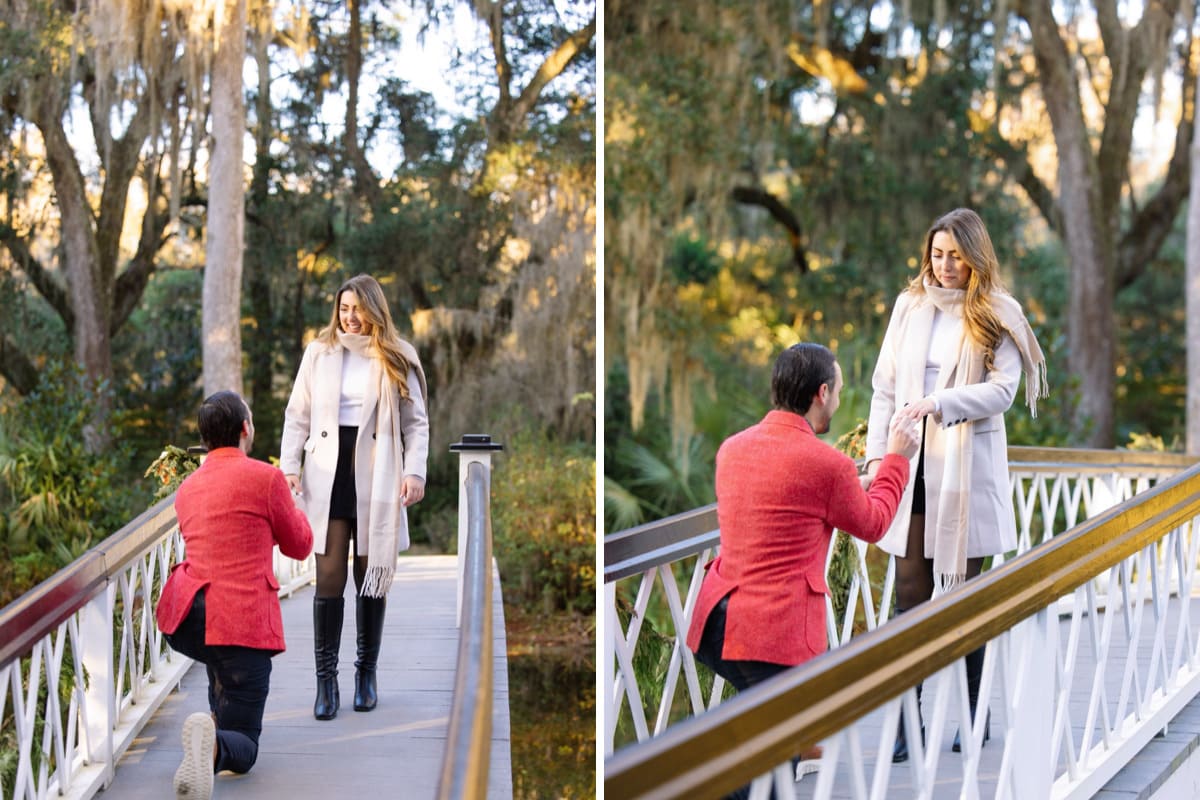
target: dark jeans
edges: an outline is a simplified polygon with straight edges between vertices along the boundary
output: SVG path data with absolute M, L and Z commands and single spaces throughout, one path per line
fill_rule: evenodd
M 722 657 L 727 614 L 728 600 L 727 595 L 714 607 L 706 621 L 700 644 L 695 653 L 696 659 L 728 681 L 740 692 L 787 670 L 788 666 L 774 663 L 750 660 L 729 660 Z M 744 800 L 750 795 L 750 786 L 746 785 L 727 795 L 725 800 Z M 799 761 L 798 757 L 792 759 L 793 767 Z M 771 797 L 776 797 L 773 787 Z
M 271 666 L 271 651 L 239 646 L 205 645 L 205 601 L 203 590 L 195 596 L 191 610 L 174 634 L 166 634 L 165 638 L 173 649 L 206 665 L 209 682 L 209 705 L 216 718 L 218 756 L 214 771 L 248 772 L 256 761 L 265 705 L 268 695 Z

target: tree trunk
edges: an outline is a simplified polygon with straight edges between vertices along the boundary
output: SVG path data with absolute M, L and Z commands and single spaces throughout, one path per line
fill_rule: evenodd
M 245 56 L 246 0 L 225 0 L 224 14 L 219 27 L 212 76 L 212 149 L 208 211 L 208 224 L 203 292 L 203 382 L 205 396 L 221 390 L 242 391 L 241 309 L 241 286 L 244 221 L 243 145 L 245 114 L 242 86 L 242 69 Z
M 1187 367 L 1186 417 L 1186 449 L 1189 454 L 1200 455 L 1200 132 L 1195 132 L 1192 139 L 1191 175 L 1187 222 L 1186 251 L 1186 335 Z
M 357 195 L 368 203 L 370 208 L 375 209 L 382 202 L 382 194 L 377 177 L 368 163 L 358 140 L 357 113 L 363 48 L 361 18 L 362 0 L 348 0 L 350 20 L 346 59 L 347 89 L 344 142 L 349 162 L 353 171 L 353 183 Z
M 63 126 L 61 111 L 53 99 L 44 98 L 38 116 L 38 125 L 45 143 L 47 161 L 54 183 L 58 209 L 61 216 L 61 241 L 62 261 L 67 279 L 67 300 L 72 311 L 74 355 L 88 380 L 89 388 L 97 390 L 97 401 L 90 419 L 84 429 L 87 448 L 92 452 L 100 452 L 109 440 L 107 420 L 111 410 L 111 395 L 107 392 L 113 375 L 109 321 L 112 299 L 112 287 L 104 283 L 92 211 L 88 205 L 85 182 Z
M 1043 78 L 1042 90 L 1051 122 L 1058 154 L 1058 203 L 1071 272 L 1068 311 L 1068 372 L 1079 381 L 1077 412 L 1071 416 L 1075 440 L 1090 447 L 1110 448 L 1113 444 L 1115 381 L 1114 296 L 1113 281 L 1116 245 L 1115 228 L 1108 223 L 1100 182 L 1100 165 L 1092 150 L 1082 110 L 1074 63 L 1061 37 L 1049 3 L 1037 0 L 1026 4 L 1026 13 L 1033 39 L 1036 62 Z

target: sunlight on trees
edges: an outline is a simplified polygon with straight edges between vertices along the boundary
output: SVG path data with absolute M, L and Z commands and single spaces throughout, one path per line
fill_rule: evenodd
M 606 296 L 606 442 L 616 453 L 628 441 L 676 458 L 697 432 L 714 445 L 764 411 L 768 375 L 760 365 L 792 337 L 835 345 L 848 382 L 842 425 L 863 411 L 886 310 L 915 270 L 922 235 L 933 218 L 958 205 L 980 210 L 999 248 L 1005 282 L 1024 304 L 1051 357 L 1055 409 L 1036 423 L 1016 418 L 1010 432 L 1046 444 L 1103 445 L 1126 440 L 1133 427 L 1178 427 L 1181 341 L 1149 324 L 1150 337 L 1133 335 L 1131 321 L 1180 318 L 1180 209 L 1188 171 L 1196 38 L 1190 4 L 1053 4 L 1042 1 L 888 5 L 850 0 L 796 8 L 775 3 L 716 9 L 684 19 L 667 3 L 606 5 Z M 636 491 L 644 462 L 607 461 L 606 494 L 627 521 L 634 495 L 657 513 L 657 500 Z M 711 270 L 678 269 L 699 246 L 717 259 Z M 710 414 L 709 405 L 745 405 L 731 414 Z M 717 288 L 730 300 L 699 309 Z M 1118 364 L 1154 364 L 1119 375 Z M 659 425 L 672 430 L 671 442 L 657 441 Z M 1156 355 L 1174 353 L 1176 367 Z M 1157 302 L 1164 313 L 1144 315 Z

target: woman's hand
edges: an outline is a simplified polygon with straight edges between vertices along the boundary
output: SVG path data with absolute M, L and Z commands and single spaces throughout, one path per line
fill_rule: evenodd
M 896 411 L 895 417 L 907 420 L 914 423 L 919 421 L 925 417 L 935 413 L 936 407 L 933 399 L 929 397 L 925 397 L 920 400 L 906 405 L 902 408 Z
M 422 500 L 424 495 L 424 487 L 425 483 L 423 479 L 410 475 L 406 475 L 403 480 L 401 490 L 401 498 L 403 507 L 408 507 L 414 505 Z
M 295 494 L 299 494 L 301 485 L 299 476 L 295 474 L 286 474 L 285 478 L 292 493 Z

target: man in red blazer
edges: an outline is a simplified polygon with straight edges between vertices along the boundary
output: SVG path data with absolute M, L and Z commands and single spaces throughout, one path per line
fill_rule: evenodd
M 888 451 L 868 491 L 864 491 L 852 459 L 819 439 L 839 406 L 843 374 L 831 351 L 819 344 L 801 343 L 781 353 L 774 366 L 772 380 L 772 409 L 761 422 L 728 438 L 717 452 L 715 481 L 721 553 L 708 565 L 687 636 L 687 645 L 701 661 L 742 691 L 826 650 L 825 595 L 829 592 L 823 572 L 834 527 L 871 543 L 880 540 L 890 526 L 908 478 L 911 458 L 917 454 L 920 440 L 917 426 L 892 419 Z
M 199 713 L 189 716 L 183 727 L 184 758 L 173 780 L 177 799 L 211 798 L 215 771 L 247 772 L 256 761 L 271 668 L 271 658 L 285 649 L 277 582 L 272 565 L 273 546 L 278 544 L 283 554 L 295 559 L 307 558 L 313 546 L 312 532 L 304 513 L 297 507 L 281 470 L 248 457 L 254 434 L 252 414 L 241 396 L 226 390 L 208 397 L 199 410 L 199 432 L 209 452 L 201 466 L 181 484 L 174 503 L 186 550 L 186 559 L 173 568 L 156 608 L 158 626 L 173 649 L 206 665 L 211 715 Z

